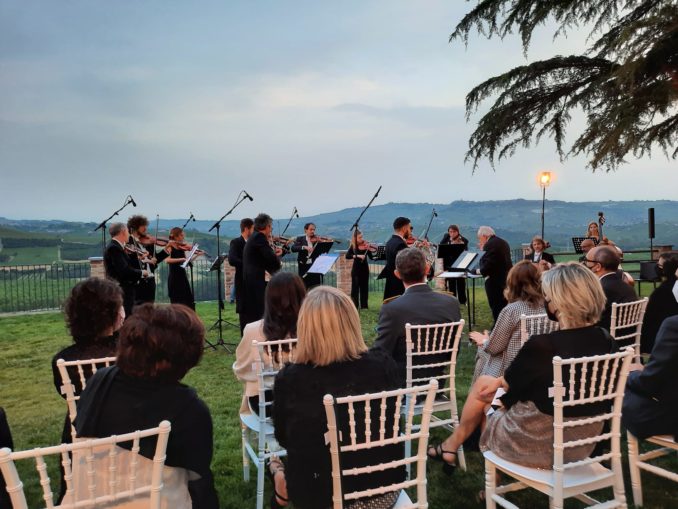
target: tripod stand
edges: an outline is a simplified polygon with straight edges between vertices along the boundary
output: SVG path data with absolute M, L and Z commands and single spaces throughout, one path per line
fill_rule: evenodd
M 235 208 L 247 198 L 252 199 L 244 190 L 240 194 L 236 202 L 231 209 L 224 214 L 208 231 L 216 230 L 217 242 L 217 256 L 209 270 L 209 271 L 216 270 L 217 274 L 218 304 L 218 317 L 214 324 L 209 328 L 208 333 L 217 329 L 217 340 L 213 343 L 206 339 L 207 346 L 215 350 L 220 346 L 224 348 L 228 353 L 233 353 L 233 349 L 238 345 L 226 343 L 223 338 L 223 324 L 240 329 L 238 325 L 229 322 L 222 317 L 222 312 L 225 307 L 221 277 L 222 267 L 225 256 L 221 255 L 220 238 L 220 230 L 221 222 L 234 211 Z

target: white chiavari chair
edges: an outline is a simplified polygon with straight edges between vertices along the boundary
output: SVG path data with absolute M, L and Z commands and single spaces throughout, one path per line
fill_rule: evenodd
M 647 297 L 640 300 L 628 303 L 613 303 L 611 307 L 611 316 L 610 333 L 616 341 L 632 343 L 634 347 L 635 351 L 634 363 L 640 363 L 641 359 L 640 346 L 641 333 L 643 320 L 648 301 Z
M 531 315 L 521 314 L 520 319 L 520 334 L 521 346 L 533 335 L 544 334 L 559 330 L 559 323 L 549 319 L 546 313 L 542 314 Z
M 649 463 L 649 461 L 678 451 L 678 444 L 672 436 L 655 436 L 647 438 L 644 441 L 651 443 L 660 447 L 643 453 L 639 452 L 639 441 L 629 432 L 627 432 L 629 466 L 631 477 L 632 492 L 635 506 L 642 507 L 643 503 L 641 476 L 641 470 L 670 480 L 674 482 L 678 483 L 678 473 L 669 470 L 654 464 Z

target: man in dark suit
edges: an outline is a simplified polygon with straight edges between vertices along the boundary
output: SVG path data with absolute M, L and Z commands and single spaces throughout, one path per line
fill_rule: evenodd
M 321 274 L 307 273 L 313 263 L 318 255 L 314 253 L 315 242 L 311 240 L 315 235 L 316 227 L 314 223 L 306 223 L 304 226 L 304 234 L 295 238 L 294 243 L 291 248 L 292 252 L 298 253 L 298 273 L 304 282 L 307 289 L 321 284 Z
M 269 239 L 272 229 L 272 219 L 269 215 L 261 213 L 254 220 L 254 232 L 248 239 L 245 245 L 243 253 L 243 283 L 244 297 L 242 311 L 246 324 L 263 318 L 264 309 L 266 282 L 266 272 L 273 274 L 281 268 L 281 263 L 279 257 L 282 253 L 282 249 L 278 248 L 273 249 L 269 243 Z
M 146 269 L 150 272 L 149 277 L 140 279 L 138 286 L 135 289 L 135 305 L 140 305 L 148 302 L 151 303 L 155 302 L 156 287 L 156 283 L 154 274 L 158 263 L 162 262 L 165 258 L 169 257 L 169 253 L 162 249 L 157 253 L 148 252 L 148 248 L 153 251 L 153 247 L 144 246 L 140 239 L 146 237 L 149 223 L 147 218 L 142 215 L 134 215 L 128 218 L 127 227 L 130 235 L 127 244 L 137 250 L 147 250 L 148 254 L 145 259 L 135 255 L 130 255 L 133 267 L 141 270 Z
M 254 229 L 254 223 L 252 219 L 248 218 L 243 218 L 240 223 L 240 227 L 241 235 L 230 242 L 228 261 L 231 266 L 235 268 L 234 280 L 233 284 L 235 288 L 236 308 L 236 312 L 239 316 L 241 336 L 246 324 L 244 320 L 246 316 L 242 313 L 243 299 L 243 254 L 247 239 L 250 237 Z
M 625 281 L 624 274 L 619 268 L 620 262 L 620 258 L 616 248 L 609 246 L 597 246 L 589 251 L 583 263 L 598 276 L 606 297 L 606 303 L 600 320 L 597 325 L 609 330 L 611 325 L 612 303 L 627 303 L 639 300 L 633 288 Z
M 412 228 L 410 220 L 405 217 L 399 217 L 394 220 L 393 227 L 394 233 L 385 246 L 385 253 L 386 261 L 385 266 L 379 276 L 380 279 L 385 277 L 384 300 L 404 293 L 404 286 L 402 281 L 395 275 L 396 265 L 396 257 L 399 251 L 407 247 L 406 240 L 412 235 Z
M 403 386 L 405 382 L 406 359 L 405 324 L 419 325 L 459 321 L 461 317 L 459 302 L 455 297 L 433 291 L 426 283 L 426 275 L 429 269 L 426 259 L 421 250 L 414 248 L 406 248 L 398 253 L 396 260 L 396 266 L 395 275 L 403 282 L 405 290 L 401 296 L 382 306 L 377 327 L 377 338 L 372 348 L 379 348 L 392 355 L 398 366 Z
M 641 371 L 635 371 L 629 374 L 626 386 L 622 411 L 622 423 L 636 438 L 643 439 L 651 436 L 669 434 L 678 439 L 678 393 L 675 389 L 675 377 L 678 370 L 678 315 L 665 319 L 660 328 L 648 362 Z
M 455 224 L 451 224 L 448 228 L 448 230 L 441 240 L 439 244 L 443 245 L 448 244 L 464 244 L 464 251 L 468 251 L 468 240 L 460 234 L 459 226 Z M 446 286 L 449 291 L 454 292 L 459 301 L 460 304 L 466 304 L 466 286 L 464 278 L 446 279 Z M 451 258 L 443 258 L 443 268 L 448 271 L 452 266 L 455 260 Z
M 489 305 L 495 322 L 502 309 L 507 305 L 507 301 L 504 295 L 504 290 L 506 286 L 506 280 L 508 273 L 512 267 L 511 254 L 509 244 L 504 240 L 497 236 L 492 228 L 488 226 L 482 226 L 478 229 L 477 236 L 480 246 L 484 253 L 479 263 L 478 273 L 485 277 L 485 289 Z
M 109 228 L 109 232 L 111 239 L 104 253 L 104 264 L 107 277 L 118 282 L 123 291 L 123 306 L 127 317 L 131 315 L 135 301 L 135 290 L 140 280 L 144 277 L 148 277 L 149 273 L 146 269 L 135 268 L 135 263 L 125 251 L 125 246 L 129 239 L 129 232 L 125 223 L 113 223 Z

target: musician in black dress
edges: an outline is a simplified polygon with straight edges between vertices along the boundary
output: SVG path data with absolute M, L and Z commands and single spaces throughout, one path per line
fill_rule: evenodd
M 279 258 L 282 254 L 282 248 L 273 248 L 269 240 L 272 230 L 272 219 L 268 214 L 260 213 L 254 220 L 254 232 L 247 240 L 243 253 L 243 283 L 244 297 L 241 312 L 245 314 L 245 323 L 250 323 L 263 318 L 266 286 L 266 272 L 272 274 L 281 269 L 281 262 Z
M 170 230 L 169 237 L 170 242 L 164 250 L 170 255 L 165 260 L 169 264 L 168 287 L 168 295 L 172 304 L 183 304 L 195 311 L 195 305 L 194 297 L 186 272 L 186 268 L 181 266 L 186 260 L 186 250 L 181 248 L 186 246 L 182 246 L 185 236 L 182 228 L 175 227 Z
M 368 258 L 371 259 L 376 248 L 364 241 L 362 232 L 355 227 L 350 245 L 346 255 L 346 259 L 353 259 L 353 263 L 351 271 L 351 278 L 352 282 L 351 289 L 351 297 L 356 307 L 362 309 L 368 309 L 369 277 L 369 265 Z
M 439 245 L 450 244 L 463 244 L 465 252 L 468 248 L 468 239 L 460 234 L 459 226 L 455 224 L 451 224 L 448 228 L 447 232 L 440 241 Z M 466 286 L 464 278 L 446 279 L 447 289 L 455 294 L 460 304 L 466 304 Z M 443 259 L 443 266 L 445 270 L 449 270 L 452 266 L 455 260 L 447 257 Z
M 107 277 L 118 282 L 123 291 L 123 306 L 127 317 L 131 315 L 135 301 L 136 288 L 140 280 L 150 274 L 147 270 L 136 267 L 135 263 L 125 249 L 125 246 L 129 239 L 129 232 L 125 223 L 112 223 L 109 228 L 109 233 L 112 238 L 107 247 L 104 254 L 104 266 Z
M 230 242 L 228 261 L 231 266 L 235 268 L 234 282 L 236 305 L 236 312 L 239 316 L 241 335 L 246 324 L 244 315 L 242 312 L 244 291 L 243 290 L 243 254 L 246 242 L 254 230 L 254 221 L 249 218 L 243 218 L 240 223 L 240 227 L 241 235 Z
M 405 217 L 399 217 L 394 220 L 393 227 L 394 233 L 386 244 L 385 248 L 386 264 L 379 277 L 386 278 L 384 293 L 384 299 L 404 294 L 404 287 L 403 283 L 395 274 L 396 265 L 395 260 L 399 251 L 407 247 L 406 241 L 412 234 L 412 228 L 410 219 Z
M 316 235 L 316 225 L 312 223 L 306 223 L 304 226 L 304 234 L 295 238 L 294 243 L 291 248 L 292 252 L 298 253 L 298 274 L 302 278 L 307 289 L 321 284 L 321 274 L 308 274 L 307 272 L 318 255 L 314 254 L 314 250 L 316 243 L 313 239 Z

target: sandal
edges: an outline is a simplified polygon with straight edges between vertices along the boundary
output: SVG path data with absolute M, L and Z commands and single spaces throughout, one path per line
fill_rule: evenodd
M 453 474 L 457 466 L 456 457 L 457 459 L 457 452 L 449 451 L 442 449 L 442 443 L 434 444 L 430 445 L 427 450 L 427 455 L 430 459 L 441 462 L 443 463 L 442 468 L 443 472 L 448 476 Z M 454 462 L 448 462 L 444 460 L 444 454 L 449 454 L 454 455 Z
M 271 497 L 270 504 L 271 509 L 280 509 L 287 506 L 289 501 L 286 497 L 282 496 L 278 491 L 279 486 L 276 483 L 276 477 L 279 472 L 283 472 L 283 480 L 285 479 L 284 474 L 285 470 L 284 465 L 279 459 L 273 459 L 267 464 L 266 472 L 273 486 L 273 493 Z

